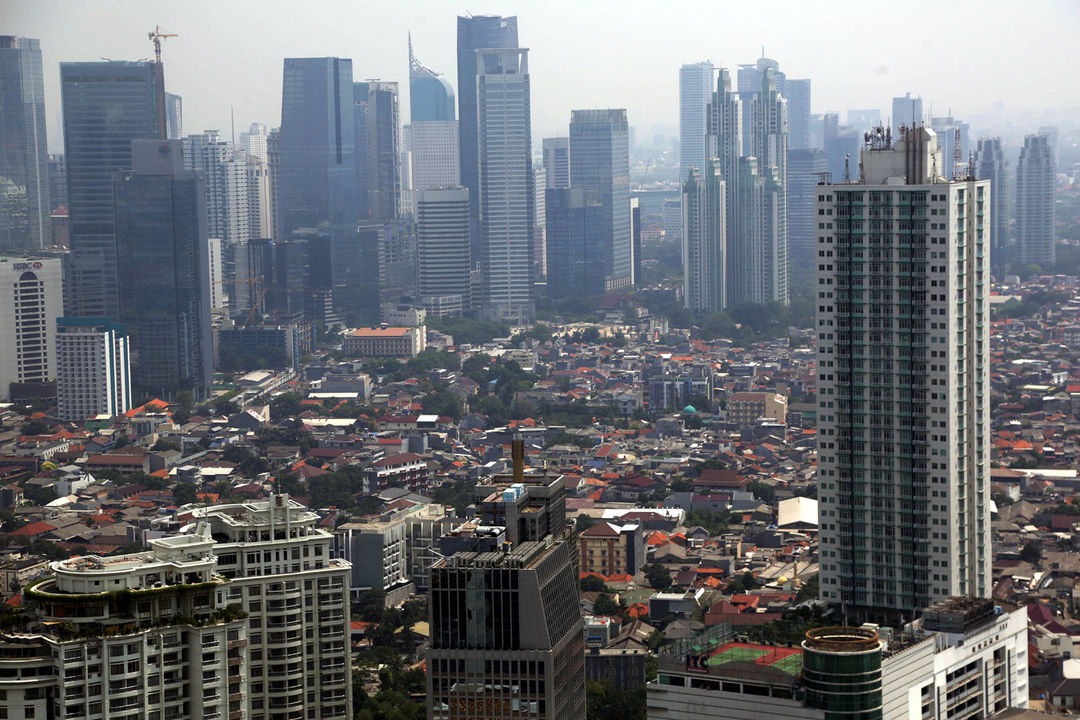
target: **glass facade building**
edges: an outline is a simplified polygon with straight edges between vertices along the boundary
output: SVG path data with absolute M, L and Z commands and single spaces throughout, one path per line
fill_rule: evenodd
M 399 95 L 397 82 L 370 80 L 353 84 L 354 124 L 356 155 L 356 174 L 360 217 L 370 220 L 395 220 L 399 215 L 401 191 Z
M 132 378 L 136 397 L 174 398 L 181 391 L 192 390 L 197 401 L 208 397 L 212 381 L 212 347 L 210 317 L 209 262 L 206 217 L 201 179 L 193 172 L 184 172 L 181 141 L 137 141 L 133 143 L 133 172 L 117 173 L 114 185 L 115 225 L 121 321 L 125 323 L 131 336 Z
M 331 58 L 286 58 L 284 62 L 281 128 L 279 142 L 275 149 L 277 157 L 277 212 L 279 224 L 277 239 L 289 239 L 298 228 L 315 228 L 326 221 L 331 240 L 333 283 L 335 287 L 347 286 L 360 272 L 356 229 L 357 213 L 357 189 L 353 103 L 352 60 Z M 271 163 L 272 177 L 275 165 Z
M 547 293 L 552 298 L 604 295 L 606 274 L 600 270 L 610 266 L 603 256 L 603 246 L 599 241 L 609 227 L 608 210 L 600 201 L 597 193 L 577 188 L 548 189 L 545 196 L 548 270 Z
M 595 193 L 596 199 L 603 207 L 604 222 L 600 233 L 585 240 L 598 246 L 599 265 L 591 267 L 593 272 L 602 276 L 602 292 L 617 292 L 627 289 L 632 283 L 632 249 L 630 219 L 629 160 L 629 133 L 625 109 L 572 110 L 569 135 L 570 175 L 571 187 Z
M 46 140 L 43 75 L 40 45 L 37 39 L 7 36 L 0 36 L 0 250 L 37 249 L 50 244 L 49 217 L 51 212 L 48 159 Z
M 119 318 L 116 239 L 114 234 L 113 197 L 113 172 L 132 168 L 132 140 L 157 138 L 156 120 L 158 88 L 154 64 L 149 62 L 92 62 L 88 63 L 61 63 L 60 69 L 70 218 L 69 244 L 71 248 L 67 316 Z

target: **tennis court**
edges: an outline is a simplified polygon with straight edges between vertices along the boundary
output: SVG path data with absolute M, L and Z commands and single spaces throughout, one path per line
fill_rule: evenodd
M 801 650 L 794 648 L 757 645 L 736 642 L 725 645 L 709 658 L 708 664 L 714 666 L 737 661 L 752 662 L 773 667 L 792 675 L 799 673 L 802 667 L 802 659 Z

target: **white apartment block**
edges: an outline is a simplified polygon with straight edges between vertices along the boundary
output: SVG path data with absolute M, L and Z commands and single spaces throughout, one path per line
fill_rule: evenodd
M 80 422 L 98 415 L 118 416 L 132 407 L 129 355 L 129 343 L 125 326 L 100 318 L 62 318 L 57 320 L 56 335 L 58 417 L 65 421 Z
M 941 155 L 933 131 L 919 128 L 892 142 L 881 131 L 862 152 L 860 182 L 817 186 L 818 471 L 821 543 L 821 598 L 871 617 L 899 618 L 952 596 L 988 597 L 991 588 L 989 478 L 989 245 L 991 192 L 990 181 L 947 180 L 940 176 Z
M 207 229 L 209 237 L 219 238 L 223 241 L 246 240 L 257 236 L 252 227 L 252 205 L 258 203 L 258 190 L 252 187 L 252 178 L 246 153 L 221 138 L 217 130 L 208 130 L 199 135 L 190 135 L 184 142 L 185 169 L 200 171 L 203 177 L 207 217 Z M 258 161 L 253 158 L 253 162 L 258 166 Z
M 152 540 L 150 551 L 111 557 L 84 556 L 51 563 L 52 576 L 25 589 L 25 602 L 36 618 L 35 634 L 0 635 L 0 670 L 16 664 L 19 670 L 0 674 L 0 707 L 8 710 L 7 718 L 45 718 L 132 720 L 298 720 L 352 717 L 348 635 L 349 563 L 331 557 L 332 534 L 318 527 L 318 516 L 284 495 L 274 495 L 266 501 L 181 510 L 180 519 L 190 521 L 180 535 Z
M 222 240 L 218 238 L 209 238 L 207 247 L 209 263 L 210 303 L 211 311 L 221 311 L 225 309 L 228 298 L 223 280 L 222 253 Z
M 0 255 L 0 338 L 4 338 L 0 345 L 0 402 L 10 399 L 11 384 L 36 384 L 45 383 L 56 378 L 56 363 L 54 343 L 54 332 L 57 318 L 62 314 L 63 303 L 61 259 L 48 257 L 21 257 Z
M 282 494 L 258 502 L 195 508 L 186 514 L 191 520 L 184 532 L 198 532 L 205 524 L 216 544 L 212 545 L 218 572 L 229 581 L 224 597 L 229 605 L 239 605 L 247 614 L 250 711 L 246 720 L 298 720 L 302 718 L 341 719 L 352 717 L 352 698 L 349 636 L 349 562 L 331 557 L 332 534 L 318 526 L 319 516 Z

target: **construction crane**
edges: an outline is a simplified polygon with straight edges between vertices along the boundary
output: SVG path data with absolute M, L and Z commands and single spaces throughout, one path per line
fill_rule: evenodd
M 154 70 L 156 82 L 156 99 L 157 131 L 159 139 L 165 139 L 167 135 L 166 109 L 163 66 L 161 58 L 161 40 L 170 37 L 177 37 L 177 34 L 161 32 L 160 26 L 155 26 L 154 30 L 148 33 L 148 38 L 154 43 L 155 57 L 155 63 Z
M 155 26 L 154 30 L 148 33 L 148 38 L 153 41 L 155 52 L 155 61 L 159 66 L 161 63 L 161 41 L 166 38 L 173 37 L 178 37 L 178 34 L 172 33 L 165 33 L 161 32 L 160 26 Z
M 653 162 L 653 158 L 651 157 L 647 160 L 643 174 L 641 179 L 639 182 L 639 190 L 644 188 L 644 183 L 648 175 L 650 169 Z

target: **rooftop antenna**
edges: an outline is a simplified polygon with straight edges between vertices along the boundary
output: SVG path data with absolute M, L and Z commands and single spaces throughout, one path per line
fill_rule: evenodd
M 845 154 L 844 169 L 843 183 L 851 183 L 850 172 L 850 154 Z

